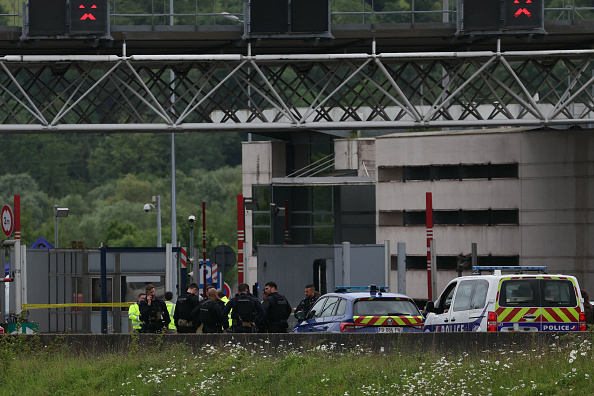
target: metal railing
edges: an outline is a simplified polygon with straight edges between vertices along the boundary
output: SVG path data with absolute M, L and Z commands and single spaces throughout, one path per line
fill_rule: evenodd
M 195 26 L 216 25 L 243 25 L 245 0 L 234 0 L 230 1 L 214 0 L 210 1 L 196 0 L 192 2 L 172 0 L 173 1 L 154 0 L 142 2 L 135 2 L 120 0 L 110 0 L 110 26 L 160 26 L 171 25 L 172 16 L 174 25 L 191 25 Z M 441 23 L 456 23 L 457 0 L 438 0 L 429 5 L 425 2 L 411 0 L 406 3 L 390 4 L 391 8 L 384 8 L 384 2 L 377 0 L 352 0 L 331 6 L 331 24 L 347 24 L 422 23 L 426 22 Z M 578 20 L 594 20 L 594 7 L 591 0 L 545 0 L 545 21 L 566 20 L 572 22 Z M 0 27 L 5 26 L 22 27 L 23 5 L 16 0 L 12 0 L 11 9 L 0 9 Z

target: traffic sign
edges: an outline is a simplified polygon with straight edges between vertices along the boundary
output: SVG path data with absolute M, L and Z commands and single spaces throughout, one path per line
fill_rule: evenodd
M 219 245 L 212 250 L 209 256 L 210 262 L 218 264 L 220 266 L 219 271 L 226 273 L 234 267 L 236 263 L 236 255 L 234 251 L 230 246 L 224 245 Z
M 14 225 L 14 219 L 12 210 L 10 206 L 8 205 L 4 205 L 1 212 L 2 230 L 4 234 L 6 237 L 10 237 L 13 231 Z

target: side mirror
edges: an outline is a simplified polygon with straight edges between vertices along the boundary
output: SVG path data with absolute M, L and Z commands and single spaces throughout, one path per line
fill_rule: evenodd
M 425 306 L 424 310 L 426 313 L 435 312 L 435 308 L 434 303 L 433 301 L 428 301 Z
M 301 311 L 294 313 L 294 317 L 299 321 L 303 321 L 306 320 L 306 312 L 302 311 Z
M 307 315 L 306 318 L 306 319 L 310 319 L 314 317 L 316 313 L 316 311 L 314 310 L 310 310 Z

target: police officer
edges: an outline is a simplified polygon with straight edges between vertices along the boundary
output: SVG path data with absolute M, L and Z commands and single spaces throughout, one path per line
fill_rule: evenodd
M 192 313 L 194 309 L 200 305 L 199 290 L 199 286 L 195 283 L 191 283 L 187 289 L 186 295 L 178 299 L 174 313 L 174 320 L 178 333 L 196 333 L 197 327 L 193 320 Z
M 174 317 L 175 305 L 172 301 L 173 297 L 173 293 L 170 291 L 166 291 L 164 296 L 165 298 L 165 302 L 168 312 L 170 319 L 170 323 L 169 321 L 167 332 L 168 334 L 172 334 L 176 333 L 176 328 L 173 317 Z
M 204 324 L 203 325 L 202 333 L 222 333 L 223 323 L 221 302 L 218 301 L 218 294 L 216 288 L 212 288 L 207 291 L 208 299 L 200 304 L 199 306 L 192 311 L 192 316 L 196 325 Z
M 266 315 L 265 317 L 264 330 L 269 333 L 286 333 L 288 329 L 287 319 L 290 317 L 292 310 L 291 306 L 286 298 L 278 293 L 276 283 L 271 281 L 266 283 L 265 288 L 265 292 L 267 296 L 263 303 L 263 307 Z
M 140 317 L 143 322 L 142 328 L 142 332 L 147 333 L 153 333 L 166 332 L 170 319 L 166 305 L 163 300 L 156 298 L 155 293 L 155 289 L 152 284 L 148 284 L 145 286 L 146 298 L 140 301 L 139 305 Z
M 137 302 L 130 306 L 128 311 L 131 327 L 132 332 L 141 332 L 142 328 L 142 320 L 140 319 L 140 315 L 138 303 L 143 300 L 147 295 L 141 292 L 138 296 Z
M 295 310 L 295 314 L 296 313 L 303 311 L 306 315 L 310 310 L 314 303 L 320 298 L 320 293 L 315 290 L 315 286 L 313 284 L 309 284 L 305 286 L 305 297 L 299 304 Z
M 234 333 L 250 333 L 255 332 L 256 326 L 261 326 L 265 316 L 265 311 L 258 299 L 249 294 L 249 285 L 243 283 L 238 286 L 238 295 L 233 298 L 228 302 L 223 310 L 223 319 L 226 319 L 228 314 L 232 310 L 231 316 L 232 320 L 232 324 L 231 331 Z

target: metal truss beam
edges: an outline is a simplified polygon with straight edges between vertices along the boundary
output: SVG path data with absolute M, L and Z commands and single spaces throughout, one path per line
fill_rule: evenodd
M 508 126 L 550 126 L 594 124 L 594 50 L 554 51 L 402 53 L 323 55 L 258 55 L 54 56 L 0 56 L 0 133 L 121 132 L 255 131 L 338 130 L 353 129 L 399 129 L 403 130 Z

